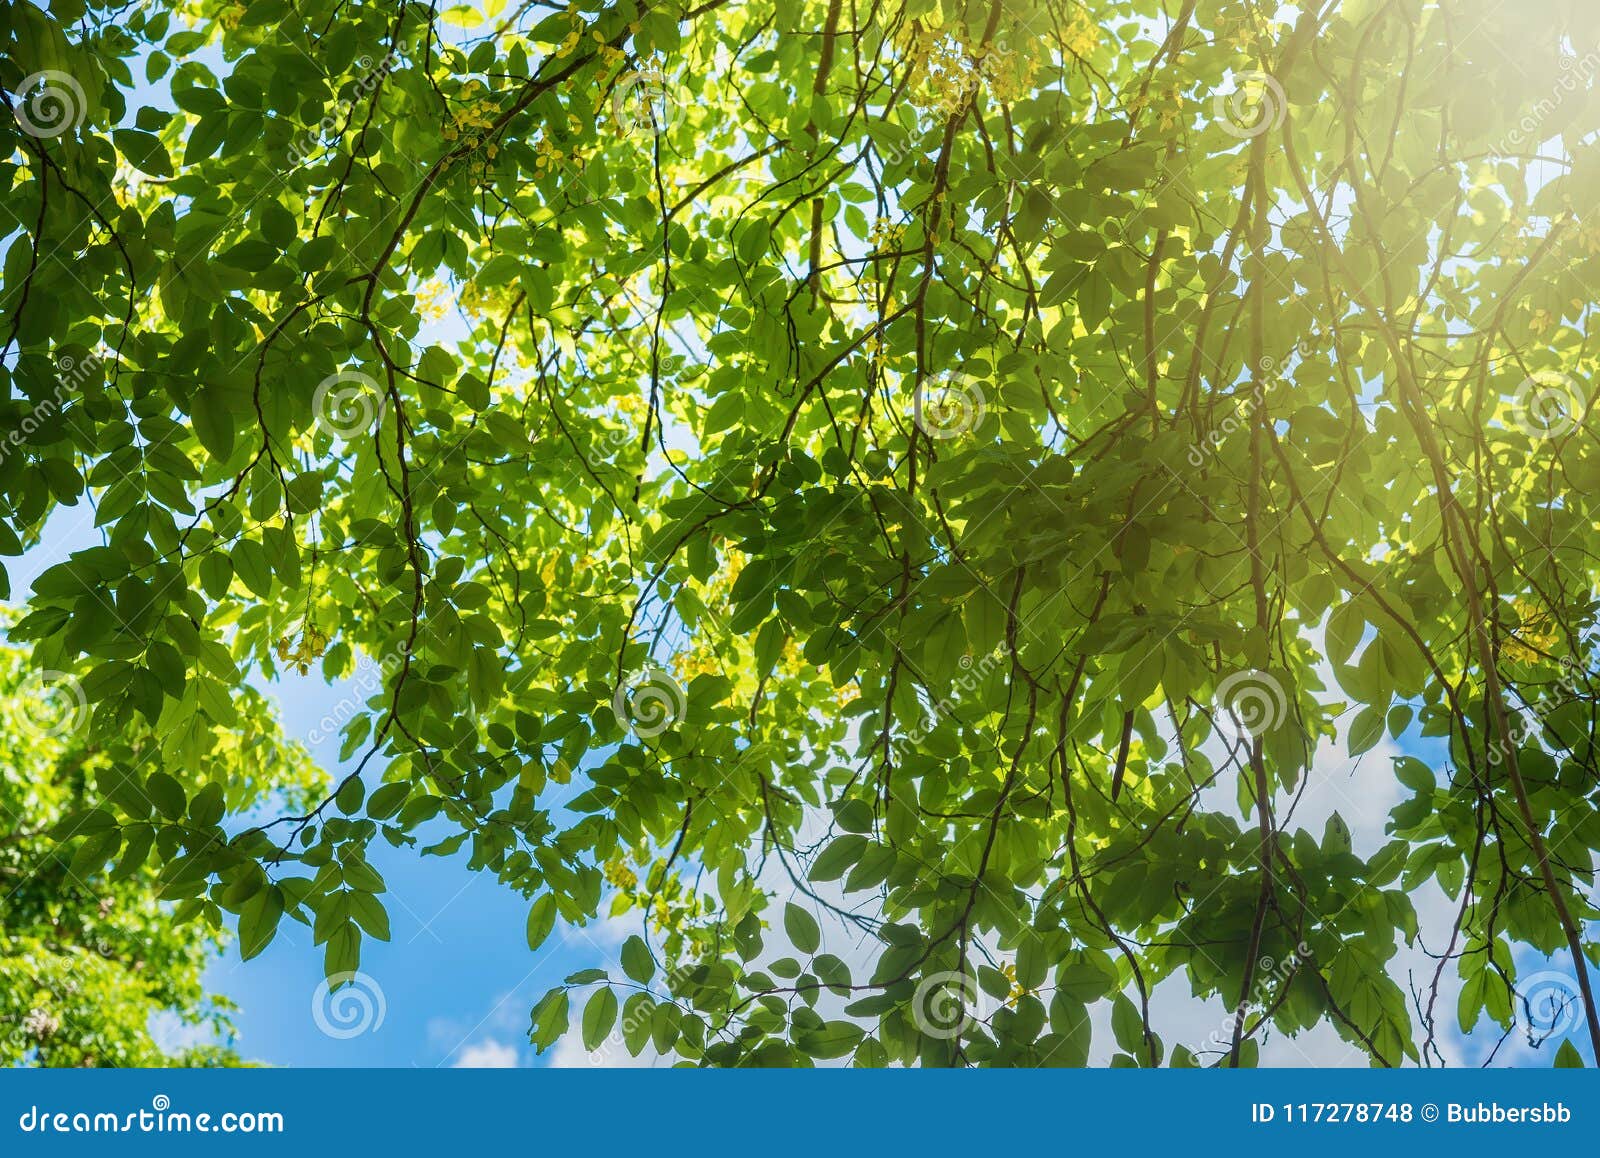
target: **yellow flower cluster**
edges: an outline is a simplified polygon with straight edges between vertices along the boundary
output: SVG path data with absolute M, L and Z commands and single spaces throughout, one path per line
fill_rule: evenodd
M 621 858 L 608 861 L 603 865 L 603 871 L 604 879 L 615 888 L 626 891 L 630 891 L 637 887 L 638 881 L 637 875 Z
M 617 412 L 637 422 L 643 421 L 648 408 L 645 398 L 638 394 L 628 394 L 613 399 L 612 404 Z
M 325 652 L 329 641 L 328 635 L 309 623 L 304 623 L 297 639 L 292 640 L 287 636 L 281 637 L 274 646 L 274 650 L 280 661 L 293 666 L 302 676 L 308 673 L 312 663 L 321 658 Z
M 479 81 L 470 81 L 462 88 L 462 96 L 469 99 L 467 104 L 451 112 L 451 122 L 443 127 L 442 134 L 446 140 L 453 141 L 459 138 L 472 140 L 481 136 L 494 125 L 495 119 L 501 111 L 497 103 Z M 486 155 L 492 159 L 498 153 L 498 145 L 491 141 L 485 147 Z
M 1533 663 L 1539 661 L 1542 655 L 1551 653 L 1559 641 L 1559 635 L 1551 618 L 1531 602 L 1518 598 L 1512 605 L 1519 621 L 1514 635 L 1507 637 L 1502 649 L 1509 659 L 1519 662 Z
M 748 556 L 738 548 L 729 546 L 726 551 L 727 565 L 723 576 L 714 578 L 709 588 L 711 592 L 720 594 L 729 591 L 748 561 Z
M 416 301 L 419 314 L 426 320 L 437 321 L 443 318 L 454 303 L 454 296 L 447 284 L 440 278 L 431 278 L 417 289 Z
M 696 648 L 688 651 L 676 653 L 672 658 L 671 663 L 675 674 L 681 682 L 687 683 L 697 676 L 703 674 L 715 675 L 722 671 L 723 666 L 720 660 L 712 653 Z
M 1033 56 L 1031 44 L 1019 50 L 992 49 L 982 61 L 982 72 L 988 83 L 989 90 L 995 99 L 1002 102 L 1012 102 L 1030 93 L 1041 62 Z
M 1100 29 L 1088 12 L 1082 8 L 1077 8 L 1066 26 L 1063 43 L 1068 53 L 1081 58 L 1089 55 L 1098 47 L 1100 36 Z
M 1015 963 L 1005 962 L 999 967 L 999 971 L 1010 983 L 1011 989 L 1006 1000 L 1006 1005 L 1014 1008 L 1018 1000 L 1032 992 L 1019 984 L 1017 980 Z
M 535 176 L 543 176 L 561 166 L 568 160 L 568 155 L 556 147 L 549 137 L 543 137 L 535 144 Z
M 576 49 L 581 40 L 585 26 L 583 17 L 575 4 L 569 4 L 566 11 L 567 16 L 571 23 L 569 31 L 562 41 L 557 47 L 555 55 L 559 58 L 568 56 Z M 596 40 L 604 40 L 598 31 L 593 34 Z
M 1041 64 L 1042 43 L 1027 40 L 1012 48 L 974 46 L 966 27 L 930 25 L 917 28 L 906 40 L 905 48 L 912 63 L 910 90 L 918 107 L 937 108 L 948 116 L 960 112 L 983 84 L 997 101 L 1011 102 L 1031 92 Z M 1099 29 L 1080 11 L 1067 28 L 1067 48 L 1089 52 L 1098 43 Z
M 1259 10 L 1252 9 L 1245 14 L 1230 18 L 1225 17 L 1218 21 L 1215 42 L 1219 46 L 1228 45 L 1239 50 L 1258 54 L 1264 48 L 1277 42 L 1280 34 L 1280 24 L 1273 17 Z
M 461 289 L 458 300 L 461 307 L 473 316 L 489 316 L 499 319 L 504 317 L 514 299 L 514 285 L 489 288 L 485 288 L 469 280 Z
M 904 224 L 894 224 L 889 219 L 880 217 L 876 219 L 870 231 L 869 238 L 875 252 L 883 254 L 898 251 L 906 228 Z M 881 332 L 874 331 L 863 344 L 871 367 L 875 370 L 881 367 L 883 362 L 882 339 Z M 869 277 L 875 285 L 881 285 L 886 270 L 882 262 L 874 262 L 868 268 Z M 882 295 L 875 290 L 873 297 L 877 299 Z
M 922 107 L 935 107 L 948 115 L 953 115 L 964 107 L 978 88 L 980 77 L 978 64 L 957 32 L 932 25 L 919 29 L 914 35 L 911 47 L 912 70 L 910 80 L 910 92 L 923 94 Z
M 888 218 L 879 217 L 874 222 L 869 235 L 869 239 L 875 251 L 883 251 L 897 246 L 905 231 L 905 225 L 892 223 Z
M 659 931 L 670 931 L 677 930 L 681 925 L 681 921 L 675 918 L 671 907 L 663 897 L 657 897 L 653 907 L 652 917 L 655 928 Z
M 1184 103 L 1181 86 L 1175 83 L 1165 88 L 1152 91 L 1144 102 L 1155 111 L 1160 131 L 1169 131 L 1180 122 L 1183 114 Z

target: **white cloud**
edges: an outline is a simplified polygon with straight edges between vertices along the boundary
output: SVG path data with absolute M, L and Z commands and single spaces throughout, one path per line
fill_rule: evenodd
M 1349 729 L 1356 713 L 1348 709 L 1336 722 L 1336 736 L 1320 741 L 1295 791 L 1274 793 L 1274 817 L 1286 837 L 1303 828 L 1320 843 L 1327 820 L 1337 811 L 1348 830 L 1354 855 L 1368 860 L 1391 839 L 1386 830 L 1391 810 L 1412 796 L 1393 773 L 1394 758 L 1411 754 L 1435 769 L 1442 781 L 1450 760 L 1441 740 L 1420 740 L 1413 727 L 1398 743 L 1385 736 L 1361 757 L 1348 755 Z M 796 892 L 776 853 L 768 853 L 758 879 L 774 901 L 764 913 L 764 960 L 796 953 L 780 920 L 785 901 L 792 900 L 812 909 L 824 929 L 825 949 L 842 957 L 857 978 L 869 974 L 881 948 L 871 936 L 842 924 Z M 1231 1010 L 1222 996 L 1197 1000 L 1182 972 L 1156 985 L 1150 999 L 1153 1026 L 1170 1048 L 1180 1043 L 1203 1052 L 1203 1061 L 1216 1062 L 1216 1039 L 1226 1040 L 1231 1030 Z M 1439 953 L 1446 947 L 1459 905 L 1431 881 L 1408 893 L 1417 914 L 1420 935 L 1410 946 L 1401 941 L 1386 967 L 1388 975 L 1425 1005 Z M 1270 1028 L 1260 1035 L 1261 1065 L 1293 1067 L 1364 1067 L 1370 1063 L 1364 1049 L 1343 1039 L 1330 1019 L 1292 1037 Z M 1444 969 L 1437 999 L 1438 1045 L 1450 1064 L 1477 1064 L 1486 1059 L 1500 1037 L 1500 1029 L 1482 1023 L 1473 1038 L 1464 1040 L 1455 1025 L 1456 998 L 1462 985 L 1454 965 Z M 551 1065 L 573 1067 L 661 1065 L 649 1046 L 640 1058 L 631 1058 L 616 1032 L 594 1052 L 583 1049 L 576 1026 L 550 1052 Z M 597 921 L 588 931 L 594 948 L 614 967 L 616 947 L 639 927 L 637 913 Z M 1253 817 L 1240 811 L 1234 773 L 1202 792 L 1201 807 L 1253 824 Z M 1500 1045 L 1494 1063 L 1547 1065 L 1557 1042 L 1547 1042 L 1542 1050 L 1530 1050 L 1518 1031 Z M 1094 1031 L 1091 1065 L 1105 1065 L 1116 1050 L 1110 1026 L 1110 1002 L 1090 1008 Z M 830 818 L 821 809 L 808 810 L 794 844 L 808 847 L 825 836 Z M 838 884 L 817 886 L 817 894 L 829 903 L 849 909 L 863 898 L 845 896 Z M 1200 749 L 1219 767 L 1227 761 L 1223 742 L 1211 736 Z M 1339 697 L 1332 672 L 1325 663 L 1316 668 L 1329 701 Z M 843 1001 L 825 994 L 817 1004 L 823 1016 L 839 1016 Z M 1531 970 L 1564 968 L 1559 960 L 1531 964 Z M 1411 1008 L 1413 1026 L 1421 1014 Z
M 647 1042 L 639 1055 L 635 1058 L 625 1047 L 620 1029 L 615 1029 L 593 1052 L 584 1048 L 578 1029 L 575 1025 L 568 1033 L 557 1041 L 547 1055 L 551 1068 L 664 1068 L 673 1064 L 673 1059 L 660 1054 Z
M 149 1029 L 152 1039 L 159 1049 L 170 1056 L 198 1046 L 216 1044 L 216 1035 L 209 1026 L 186 1023 L 171 1010 L 161 1010 L 150 1019 Z
M 518 1068 L 523 1064 L 519 1049 L 514 1045 L 490 1037 L 464 1046 L 459 1051 L 451 1068 Z

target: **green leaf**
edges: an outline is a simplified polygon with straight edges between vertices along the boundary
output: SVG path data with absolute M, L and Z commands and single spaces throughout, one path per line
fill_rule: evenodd
M 585 1049 L 594 1051 L 605 1041 L 615 1023 L 618 1011 L 618 1002 L 615 992 L 608 986 L 596 989 L 586 1004 L 582 1018 L 582 1039 Z
M 655 963 L 648 948 L 643 939 L 635 935 L 626 939 L 621 950 L 621 964 L 625 974 L 638 983 L 645 984 L 649 982 L 655 971 Z
M 324 944 L 324 976 L 329 979 L 358 971 L 360 963 L 361 933 L 353 923 L 345 923 L 333 932 Z
M 1373 706 L 1367 706 L 1357 715 L 1350 728 L 1348 741 L 1349 751 L 1352 757 L 1360 755 L 1372 749 L 1384 737 L 1385 723 L 1385 714 Z
M 569 998 L 566 989 L 556 989 L 547 994 L 535 1008 L 532 1014 L 530 1030 L 530 1040 L 540 1052 L 552 1045 L 567 1032 L 569 1021 Z
M 351 917 L 362 929 L 368 935 L 380 941 L 388 941 L 390 937 L 390 925 L 387 912 L 377 897 L 365 892 L 352 892 L 349 897 Z
M 407 783 L 400 782 L 381 785 L 367 800 L 367 815 L 374 820 L 386 820 L 398 813 L 409 795 L 411 786 Z
M 202 116 L 191 130 L 184 149 L 183 164 L 187 167 L 212 157 L 222 145 L 229 127 L 229 113 L 224 109 L 211 112 Z
M 814 862 L 808 873 L 808 879 L 814 882 L 824 882 L 840 879 L 860 858 L 870 844 L 865 836 L 847 835 L 833 841 Z
M 1395 757 L 1394 763 L 1397 776 L 1401 783 L 1418 795 L 1431 794 L 1437 785 L 1433 771 L 1421 761 L 1411 756 Z
M 280 919 L 284 911 L 283 895 L 278 888 L 269 885 L 258 890 L 240 912 L 239 931 L 241 955 L 244 960 L 249 960 L 263 952 L 275 937 Z
M 270 597 L 273 589 L 273 580 L 269 561 L 263 548 L 258 542 L 242 538 L 233 548 L 231 559 L 235 572 L 252 593 L 263 599 Z
M 201 828 L 210 827 L 219 823 L 224 815 L 225 807 L 222 785 L 213 781 L 206 784 L 189 803 L 189 818 L 194 825 Z
M 1333 610 L 1329 617 L 1326 628 L 1327 656 L 1335 664 L 1347 663 L 1359 644 L 1367 625 L 1353 602 L 1346 602 Z
M 784 916 L 784 928 L 791 942 L 803 953 L 813 953 L 820 947 L 821 934 L 819 925 L 809 912 L 797 905 L 790 903 L 785 905 Z
M 159 177 L 170 177 L 174 171 L 166 150 L 160 140 L 152 134 L 134 129 L 116 129 L 112 135 L 118 149 L 134 167 L 149 175 Z
M 79 882 L 84 882 L 101 871 L 107 862 L 116 856 L 122 844 L 122 835 L 119 829 L 114 828 L 96 832 L 85 839 L 79 846 L 73 857 L 69 871 L 72 878 Z
M 172 777 L 163 772 L 152 772 L 146 782 L 145 790 L 157 809 L 168 819 L 179 820 L 185 816 L 187 808 L 187 800 L 182 786 Z
M 196 436 L 209 454 L 219 461 L 226 461 L 232 453 L 235 436 L 233 416 L 220 391 L 203 387 L 193 395 L 190 408 L 190 416 Z
M 1143 1059 L 1147 1052 L 1144 1034 L 1144 1023 L 1138 1008 L 1125 994 L 1117 994 L 1113 1000 L 1111 1012 L 1113 1035 L 1119 1047 L 1136 1058 Z
M 835 814 L 835 818 L 840 828 L 850 833 L 869 833 L 873 826 L 873 814 L 871 806 L 859 799 L 850 799 L 841 804 Z
M 365 797 L 365 787 L 360 778 L 352 775 L 346 778 L 340 786 L 335 798 L 335 802 L 340 811 L 347 815 L 353 815 L 360 810 Z
M 556 902 L 553 894 L 545 893 L 535 899 L 530 909 L 527 921 L 527 941 L 530 949 L 537 950 L 549 936 L 553 929 L 557 913 Z

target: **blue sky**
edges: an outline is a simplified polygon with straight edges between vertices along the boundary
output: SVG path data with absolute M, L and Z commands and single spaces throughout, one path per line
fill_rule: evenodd
M 523 939 L 527 902 L 487 874 L 468 871 L 466 853 L 432 858 L 377 842 L 371 848 L 372 861 L 386 879 L 392 940 L 364 942 L 361 970 L 371 979 L 370 1010 L 382 1009 L 382 1022 L 349 1038 L 323 1032 L 313 1011 L 330 1005 L 321 993 L 322 957 L 304 926 L 285 921 L 273 946 L 249 963 L 227 954 L 208 969 L 207 986 L 238 1003 L 236 1047 L 246 1057 L 282 1066 L 400 1066 L 548 1064 L 549 1057 L 535 1063 L 526 1036 L 529 1010 L 538 997 L 575 969 L 612 964 L 625 929 L 620 922 L 582 930 L 562 928 L 535 954 Z M 1384 745 L 1357 762 L 1319 756 L 1313 791 L 1295 821 L 1318 834 L 1326 813 L 1337 807 L 1355 832 L 1358 853 L 1374 852 L 1388 808 L 1399 800 L 1386 757 L 1405 751 L 1436 761 L 1439 752 L 1410 741 Z M 329 705 L 346 693 L 317 677 L 289 674 L 265 689 L 279 704 L 285 733 L 307 744 L 318 763 L 336 776 L 353 765 L 338 761 L 338 738 L 311 739 Z M 73 551 L 101 542 L 88 505 L 56 511 L 40 546 L 10 566 L 16 603 L 25 600 L 32 578 Z M 1285 1044 L 1275 1058 L 1283 1065 L 1349 1056 L 1337 1041 Z M 1202 1041 L 1216 1021 L 1216 1010 L 1185 1007 L 1177 995 L 1162 1009 Z M 142 103 L 171 107 L 164 86 L 139 82 L 130 93 L 130 111 Z M 1455 1043 L 1469 1060 L 1486 1057 L 1494 1039 L 1483 1030 Z M 1451 908 L 1446 897 L 1418 894 L 1424 928 Z M 1549 1048 L 1534 1056 L 1512 1044 L 1497 1060 L 1548 1065 Z M 425 332 L 432 341 L 460 335 L 448 319 Z M 1440 998 L 1445 1021 L 1453 1021 L 1454 991 L 1448 988 Z M 582 1061 L 582 1051 L 564 1047 L 554 1055 L 558 1061 Z M 1529 961 L 1528 969 L 1562 969 L 1563 963 Z M 221 60 L 210 50 L 203 58 L 225 73 Z M 571 796 L 584 788 L 580 781 L 564 789 Z
M 238 1051 L 247 1058 L 290 1066 L 418 1066 L 535 1063 L 526 1036 L 530 1008 L 544 992 L 574 970 L 614 963 L 621 935 L 611 926 L 558 930 L 535 954 L 525 941 L 526 901 L 488 874 L 468 871 L 466 851 L 448 857 L 426 856 L 377 841 L 371 847 L 371 860 L 386 880 L 391 942 L 364 941 L 361 968 L 381 992 L 382 1021 L 351 1037 L 331 1036 L 318 1028 L 313 1003 L 330 1004 L 318 986 L 323 981 L 321 949 L 312 946 L 309 928 L 286 920 L 271 947 L 253 960 L 241 963 L 235 951 L 215 961 L 207 971 L 206 987 L 237 1002 Z M 350 690 L 313 676 L 290 675 L 263 687 L 279 706 L 285 735 L 305 743 L 320 766 L 335 774 L 354 765 L 338 761 L 339 736 L 312 740 L 327 709 Z M 100 540 L 87 504 L 54 513 L 38 546 L 7 566 L 13 577 L 14 605 L 22 604 L 40 572 Z M 180 1028 L 163 1024 L 157 1031 L 172 1044 L 190 1040 Z M 583 785 L 566 786 L 574 796 Z
M 580 929 L 562 926 L 534 953 L 525 944 L 526 902 L 489 873 L 468 871 L 466 853 L 428 857 L 377 840 L 370 848 L 372 862 L 385 878 L 392 936 L 390 942 L 364 941 L 359 983 L 331 1000 L 322 987 L 322 954 L 305 926 L 286 920 L 272 946 L 247 963 L 232 950 L 211 963 L 206 987 L 237 1002 L 235 1046 L 243 1056 L 269 1064 L 302 1067 L 515 1066 L 589 1063 L 592 1059 L 570 1038 L 539 1059 L 527 1041 L 528 1013 L 543 993 L 579 968 L 615 966 L 621 942 L 637 922 L 626 917 Z M 1389 758 L 1406 752 L 1440 767 L 1440 744 L 1406 736 L 1352 760 L 1341 745 L 1319 749 L 1306 792 L 1295 810 L 1291 824 L 1320 834 L 1325 816 L 1337 809 L 1349 825 L 1356 854 L 1369 857 L 1383 842 L 1386 813 L 1407 795 L 1394 778 Z M 324 715 L 346 695 L 367 696 L 348 682 L 330 685 L 318 675 L 298 676 L 291 671 L 276 682 L 258 684 L 278 705 L 285 735 L 305 743 L 318 764 L 336 778 L 354 766 L 338 760 L 338 735 L 322 737 Z M 72 552 L 101 542 L 90 506 L 57 509 L 38 546 L 10 565 L 16 605 L 26 600 L 34 578 Z M 1226 1013 L 1219 1003 L 1196 1003 L 1180 978 L 1156 988 L 1156 1024 L 1174 1040 L 1202 1044 Z M 1262 1052 L 1264 1064 L 1364 1065 L 1361 1055 L 1322 1025 L 1299 1039 L 1278 1039 Z M 1441 1044 L 1453 1061 L 1481 1065 L 1495 1047 L 1500 1031 L 1486 1020 L 1466 1038 L 1455 1031 L 1455 974 L 1449 968 L 1440 998 Z M 1430 883 L 1413 895 L 1425 936 L 1447 930 L 1455 904 Z M 1495 1064 L 1548 1066 L 1556 1041 L 1534 1051 L 1515 1032 L 1494 1054 Z M 1419 947 L 1403 951 L 1390 967 L 1392 974 L 1421 988 L 1432 973 L 1432 962 Z M 1571 976 L 1567 960 L 1518 954 L 1521 975 Z M 1095 1012 L 1096 1062 L 1111 1037 L 1105 1009 Z M 181 1026 L 158 1024 L 158 1037 L 171 1047 L 193 1040 Z M 580 777 L 556 790 L 573 797 L 586 787 Z M 346 1035 L 340 1012 L 361 1022 L 361 1031 Z M 619 1049 L 597 1058 L 613 1065 L 629 1061 Z M 1571 1036 L 1587 1059 L 1591 1052 L 1575 1024 Z M 872 950 L 829 945 L 849 959 Z M 433 839 L 451 831 L 440 825 Z
M 431 1066 L 469 1063 L 536 1064 L 526 1038 L 530 1008 L 545 991 L 575 970 L 614 962 L 621 937 L 612 929 L 558 929 L 536 955 L 527 948 L 524 931 L 528 903 L 490 875 L 468 872 L 466 851 L 447 857 L 422 857 L 413 849 L 396 850 L 380 839 L 370 847 L 372 863 L 385 877 L 392 941 L 364 941 L 361 968 L 383 992 L 383 1021 L 372 1030 L 344 1039 L 321 1033 L 311 1013 L 322 975 L 322 954 L 305 926 L 285 920 L 273 945 L 251 962 L 239 962 L 236 952 L 214 963 L 205 977 L 208 988 L 238 1003 L 236 1045 L 242 1056 L 274 1064 L 301 1066 Z M 290 671 L 273 684 L 257 683 L 279 706 L 285 734 L 306 744 L 317 764 L 335 775 L 349 772 L 355 761 L 339 762 L 339 737 L 312 739 L 328 707 L 347 693 L 316 675 L 301 677 Z M 14 607 L 24 604 L 36 575 L 78 550 L 102 543 L 89 504 L 55 511 L 37 548 L 10 562 Z M 143 49 L 135 57 L 126 123 L 142 103 L 169 110 L 174 106 L 164 81 L 152 85 L 143 79 Z M 457 320 L 449 316 L 425 327 L 426 341 L 451 341 L 465 333 Z M 230 70 L 213 44 L 194 56 L 222 76 Z M 161 1027 L 174 1045 L 191 1039 L 180 1029 Z M 575 783 L 566 787 L 569 798 L 584 789 Z M 368 768 L 369 788 L 376 782 L 377 768 Z

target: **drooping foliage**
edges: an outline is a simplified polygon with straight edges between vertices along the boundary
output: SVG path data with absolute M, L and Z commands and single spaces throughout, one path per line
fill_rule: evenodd
M 576 975 L 532 1011 L 536 1045 L 574 1031 L 704 1063 L 1251 1064 L 1261 1038 L 1327 1026 L 1378 1065 L 1436 1062 L 1457 1029 L 1530 1018 L 1518 973 L 1546 954 L 1569 980 L 1568 1061 L 1600 1036 L 1585 960 L 1595 960 L 1595 499 L 1600 483 L 1588 324 L 1600 250 L 1596 31 L 1582 0 L 906 0 L 739 0 L 439 6 L 350 0 L 6 3 L 4 168 L 2 548 L 19 553 L 60 506 L 91 507 L 105 541 L 39 576 L 12 636 L 85 693 L 85 744 L 148 730 L 149 756 L 101 748 L 146 798 L 112 793 L 60 836 L 85 879 L 142 839 L 169 901 L 214 925 L 233 914 L 249 956 L 289 917 L 312 923 L 330 975 L 347 974 L 386 924 L 372 841 L 457 851 L 530 899 L 529 940 L 606 915 L 638 922 L 618 971 Z M 248 826 L 223 817 L 251 797 L 217 749 L 238 729 L 242 681 L 297 666 L 345 677 L 365 657 L 383 679 L 345 728 L 346 769 L 312 805 Z M 1351 799 L 1318 835 L 1296 821 L 1295 802 L 1348 753 L 1379 763 L 1393 799 Z M 1226 1012 L 1212 1041 L 1182 1040 L 1150 1008 L 1168 980 Z M 1407 978 L 1393 963 L 1419 940 L 1438 968 Z M 1421 895 L 1448 897 L 1442 924 L 1419 929 Z
M 261 697 L 247 698 L 242 721 L 219 741 L 205 772 L 217 785 L 178 823 L 164 824 L 142 799 L 147 788 L 157 796 L 182 790 L 173 779 L 153 781 L 157 739 L 138 724 L 122 737 L 88 740 L 82 727 L 88 708 L 70 684 L 27 671 L 22 656 L 10 648 L 0 650 L 0 1067 L 20 1064 L 105 1067 L 238 1064 L 232 1049 L 205 1043 L 231 1039 L 230 1005 L 202 988 L 202 970 L 228 938 L 222 931 L 174 921 L 171 907 L 160 904 L 162 857 L 151 853 L 158 840 L 167 854 L 206 831 L 220 841 L 220 829 L 210 828 L 228 807 L 245 809 L 260 799 L 249 783 L 261 775 L 305 800 L 314 777 L 302 754 L 283 743 Z M 148 775 L 129 776 L 143 765 Z

